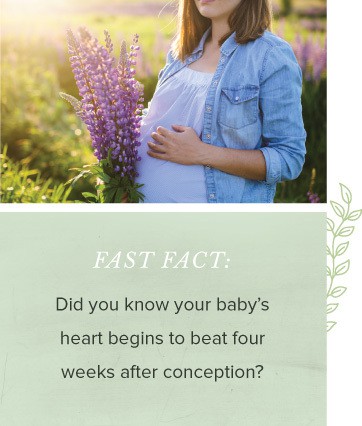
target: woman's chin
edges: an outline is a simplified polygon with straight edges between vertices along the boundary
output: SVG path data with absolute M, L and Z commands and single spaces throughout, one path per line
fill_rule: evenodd
M 220 11 L 217 11 L 215 8 L 208 6 L 204 7 L 200 7 L 199 9 L 199 12 L 203 17 L 211 19 L 218 19 L 223 18 L 225 17 L 221 16 Z
M 210 19 L 214 19 L 219 17 L 217 13 L 210 10 L 203 10 L 199 12 L 201 13 L 200 14 L 204 17 Z

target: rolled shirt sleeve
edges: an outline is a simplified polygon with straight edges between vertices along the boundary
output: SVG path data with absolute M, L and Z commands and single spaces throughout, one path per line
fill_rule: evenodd
M 262 137 L 263 145 L 260 149 L 264 156 L 266 164 L 266 183 L 273 184 L 286 180 L 296 179 L 301 173 L 305 159 L 306 149 L 305 145 L 306 137 L 302 115 L 301 95 L 302 85 L 302 73 L 291 47 L 286 42 L 270 48 L 266 55 L 261 76 L 260 89 L 260 108 L 262 116 Z

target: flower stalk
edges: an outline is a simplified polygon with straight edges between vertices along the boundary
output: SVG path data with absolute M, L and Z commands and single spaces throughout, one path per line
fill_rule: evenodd
M 93 150 L 99 163 L 85 166 L 81 169 L 76 169 L 80 173 L 69 182 L 73 185 L 81 178 L 88 175 L 96 177 L 98 182 L 95 186 L 96 194 L 88 193 L 82 193 L 88 202 L 117 203 L 125 199 L 129 202 L 138 202 L 143 200 L 143 196 L 139 191 L 142 185 L 135 183 L 137 175 L 136 165 L 141 159 L 138 153 L 143 96 L 143 88 L 134 77 L 138 46 L 138 36 L 136 35 L 128 54 L 125 42 L 122 43 L 119 61 L 113 56 L 114 48 L 109 32 L 105 30 L 105 47 L 86 29 L 81 27 L 78 38 L 68 29 L 68 46 L 70 57 L 70 61 L 81 99 L 81 101 L 69 95 L 61 93 L 61 97 L 69 102 L 74 108 L 76 113 L 86 125 L 91 137 Z

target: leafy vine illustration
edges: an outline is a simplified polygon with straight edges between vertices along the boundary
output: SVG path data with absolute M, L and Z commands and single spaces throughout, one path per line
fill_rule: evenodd
M 335 300 L 341 297 L 346 292 L 347 287 L 340 285 L 335 285 L 336 278 L 346 274 L 350 268 L 350 259 L 345 260 L 341 257 L 346 254 L 349 247 L 349 241 L 342 241 L 353 234 L 355 227 L 349 223 L 359 220 L 362 214 L 362 210 L 351 210 L 352 196 L 351 191 L 345 185 L 340 184 L 341 197 L 343 202 L 342 204 L 334 201 L 330 203 L 336 216 L 335 221 L 329 218 L 327 220 L 327 230 L 331 235 L 327 249 L 328 262 L 327 271 L 328 290 L 327 293 L 327 315 L 331 314 L 336 311 L 339 305 Z M 327 321 L 327 331 L 330 331 L 338 323 L 335 321 Z

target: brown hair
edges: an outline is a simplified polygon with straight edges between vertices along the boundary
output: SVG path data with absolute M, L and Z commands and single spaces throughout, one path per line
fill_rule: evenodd
M 228 20 L 230 31 L 219 40 L 220 47 L 232 33 L 236 32 L 236 40 L 240 45 L 256 39 L 263 35 L 264 31 L 271 28 L 272 14 L 272 9 L 270 0 L 241 0 L 240 3 L 230 15 Z M 205 17 L 200 14 L 194 0 L 179 0 L 178 23 L 178 34 L 172 46 L 173 55 L 182 61 L 193 52 L 199 43 L 204 33 L 211 24 L 211 19 Z

